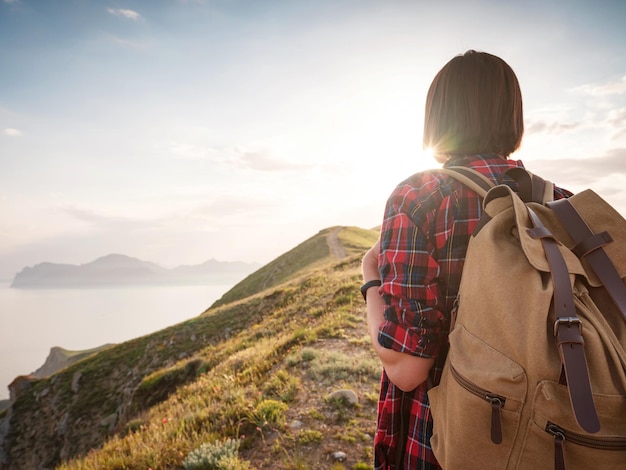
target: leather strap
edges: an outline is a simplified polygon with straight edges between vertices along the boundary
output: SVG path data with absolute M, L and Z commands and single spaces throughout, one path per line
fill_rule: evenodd
M 555 213 L 575 243 L 574 253 L 580 258 L 584 257 L 607 290 L 609 295 L 626 321 L 626 287 L 614 265 L 602 247 L 611 242 L 613 238 L 606 232 L 601 232 L 595 235 L 568 199 L 562 199 L 547 204 Z
M 565 451 L 565 443 L 566 439 L 565 434 L 562 429 L 552 423 L 548 422 L 545 430 L 554 436 L 554 470 L 566 470 Z
M 554 184 L 520 167 L 515 167 L 507 170 L 502 174 L 500 183 L 503 184 L 506 177 L 511 178 L 517 185 L 517 193 L 524 202 L 536 202 L 542 204 L 553 200 L 554 194 Z
M 582 324 L 576 313 L 572 288 L 566 263 L 559 249 L 558 243 L 551 232 L 547 229 L 538 216 L 530 207 L 526 206 L 534 228 L 528 229 L 530 236 L 535 239 L 540 239 L 550 268 L 553 285 L 553 305 L 556 318 L 554 325 L 554 334 L 565 372 L 572 409 L 579 425 L 587 432 L 594 433 L 600 431 L 600 424 L 593 399 L 587 363 L 584 351 L 584 341 L 582 335 Z
M 560 435 L 555 435 L 554 440 L 555 447 L 554 460 L 554 466 L 555 470 L 566 470 L 565 457 L 565 451 L 564 446 L 565 440 L 562 434 Z

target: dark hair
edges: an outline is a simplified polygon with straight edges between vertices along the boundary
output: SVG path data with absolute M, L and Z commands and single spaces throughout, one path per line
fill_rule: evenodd
M 425 148 L 431 148 L 437 155 L 470 155 L 482 153 L 497 153 L 505 158 L 519 147 L 524 129 L 521 91 L 515 74 L 508 64 L 498 57 L 487 53 L 472 50 L 453 58 L 436 75 L 429 89 L 426 101 L 423 144 Z

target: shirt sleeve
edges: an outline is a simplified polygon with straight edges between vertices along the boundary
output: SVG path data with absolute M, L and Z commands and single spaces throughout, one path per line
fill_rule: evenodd
M 437 259 L 437 241 L 434 234 L 439 231 L 434 227 L 437 213 L 441 208 L 442 201 L 435 182 L 431 182 L 432 188 L 427 182 L 417 188 L 410 184 L 400 185 L 392 194 L 388 200 L 381 232 L 381 251 L 379 259 L 379 267 L 382 281 L 381 292 L 385 305 L 385 319 L 379 330 L 378 341 L 383 347 L 420 357 L 436 357 L 443 341 L 443 325 L 444 317 L 439 308 L 440 296 L 438 278 L 441 270 Z

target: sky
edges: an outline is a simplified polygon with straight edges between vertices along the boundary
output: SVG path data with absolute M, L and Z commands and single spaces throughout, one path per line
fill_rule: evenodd
M 532 171 L 574 192 L 590 187 L 626 215 L 626 1 L 547 1 L 239 0 L 0 0 L 0 279 L 10 280 L 22 268 L 44 262 L 82 264 L 111 253 L 124 254 L 170 267 L 212 260 L 267 263 L 325 228 L 339 224 L 373 228 L 381 223 L 385 200 L 398 182 L 415 172 L 438 166 L 422 149 L 424 99 L 432 78 L 450 58 L 471 48 L 500 56 L 516 71 L 523 92 L 526 131 L 520 150 L 511 155 Z

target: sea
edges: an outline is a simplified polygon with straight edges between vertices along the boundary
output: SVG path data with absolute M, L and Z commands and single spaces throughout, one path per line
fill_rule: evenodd
M 174 286 L 108 287 L 72 289 L 18 289 L 10 287 L 10 281 L 0 281 L 0 400 L 9 399 L 8 386 L 16 376 L 31 374 L 43 365 L 51 348 L 55 346 L 74 351 L 94 348 L 109 343 L 119 343 L 152 333 L 200 315 L 214 302 L 230 289 L 236 283 L 209 285 Z

